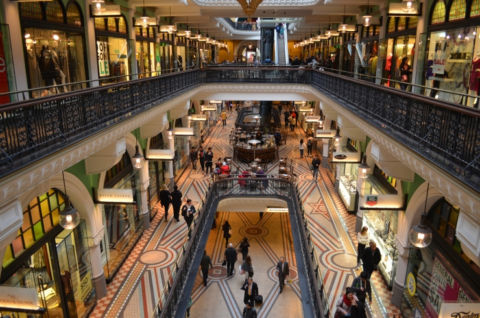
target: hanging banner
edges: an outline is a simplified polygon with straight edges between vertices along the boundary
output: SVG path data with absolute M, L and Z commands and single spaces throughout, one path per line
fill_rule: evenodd
M 5 92 L 9 92 L 8 78 L 7 69 L 7 64 L 6 62 L 4 49 L 3 42 L 3 32 L 0 28 L 0 94 Z M 10 102 L 10 98 L 9 95 L 0 95 L 0 104 L 5 104 Z

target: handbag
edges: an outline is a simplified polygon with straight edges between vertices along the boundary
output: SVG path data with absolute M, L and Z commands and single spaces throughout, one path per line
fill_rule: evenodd
M 241 275 L 245 274 L 245 272 L 242 268 L 242 265 L 239 265 L 239 272 Z
M 226 266 L 226 261 L 225 259 L 222 263 L 222 266 Z
M 261 295 L 256 295 L 254 301 L 255 299 L 255 304 L 258 305 L 263 303 L 263 296 Z

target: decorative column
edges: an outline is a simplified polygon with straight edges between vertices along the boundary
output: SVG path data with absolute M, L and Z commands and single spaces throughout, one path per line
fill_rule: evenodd
M 100 245 L 104 236 L 104 227 L 102 229 L 88 238 L 89 251 L 90 255 L 90 261 L 92 269 L 92 279 L 93 285 L 95 289 L 97 299 L 101 299 L 107 295 L 107 289 L 103 266 L 102 261 L 102 257 Z M 94 212 L 94 215 L 101 215 L 101 206 L 102 205 L 98 204 L 94 206 L 97 211 Z
M 357 32 L 355 35 L 355 48 L 354 67 L 354 78 L 358 78 L 359 69 L 361 65 L 361 62 L 357 50 L 360 46 L 361 32 Z
M 166 179 L 167 179 L 165 183 L 170 186 L 173 190 L 174 180 L 174 173 L 173 160 L 169 160 L 167 163 L 167 169 L 168 175 Z M 169 149 L 175 152 L 175 148 L 173 131 L 172 130 L 168 130 L 167 132 Z
M 380 7 L 380 11 L 382 16 L 382 25 L 380 29 L 379 40 L 378 58 L 377 62 L 376 75 L 376 81 L 375 79 L 376 84 L 381 84 L 381 79 L 383 75 L 383 70 L 387 52 L 386 53 L 387 48 L 387 44 L 385 40 L 387 27 L 388 15 L 388 7 L 383 3 Z
M 410 250 L 410 244 L 408 240 L 408 235 L 409 229 L 406 216 L 405 211 L 398 211 L 398 233 L 406 233 L 403 235 L 396 235 L 396 244 L 398 255 L 394 280 L 393 283 L 391 303 L 400 308 L 404 291 L 405 281 L 407 274 L 407 269 Z
M 140 199 L 139 205 L 140 213 L 140 217 L 143 221 L 145 229 L 147 229 L 150 225 L 150 214 L 148 198 L 149 176 L 149 169 L 148 164 L 149 166 L 148 160 L 143 160 L 142 168 L 138 172 L 139 189 Z
M 128 42 L 130 43 L 126 44 L 130 46 L 129 49 L 133 57 L 129 59 L 130 63 L 131 74 L 135 74 L 130 76 L 130 79 L 138 79 L 138 70 L 136 58 L 136 47 L 135 43 L 136 39 L 136 35 L 135 28 L 132 22 L 132 27 L 129 28 L 128 38 Z M 127 14 L 127 21 L 133 21 L 134 16 L 135 12 L 135 8 L 129 8 Z
M 170 35 L 173 37 L 172 42 L 172 51 L 173 63 L 174 71 L 178 71 L 180 66 L 178 65 L 177 48 L 177 39 L 178 39 L 175 35 L 175 34 Z
M 422 8 L 422 14 L 418 18 L 415 43 L 416 50 L 413 62 L 412 75 L 412 84 L 423 85 L 424 75 L 425 55 L 424 55 L 427 39 L 425 35 L 427 27 L 427 5 L 426 1 L 422 0 L 420 5 Z M 412 92 L 420 94 L 421 92 L 421 87 L 412 86 Z
M 95 32 L 94 19 L 90 14 L 90 10 L 85 10 L 86 17 L 85 22 L 86 20 L 86 40 L 85 38 L 87 55 L 86 59 L 88 66 L 88 79 L 93 80 L 99 80 L 98 67 L 98 58 L 97 53 Z M 100 83 L 97 81 L 92 81 L 90 84 L 91 87 L 99 86 Z M 87 0 L 85 4 L 86 8 L 89 8 L 89 1 Z
M 322 141 L 323 142 L 322 157 L 323 157 L 322 164 L 323 167 L 327 167 L 328 162 L 329 150 L 329 139 L 327 138 L 323 138 Z

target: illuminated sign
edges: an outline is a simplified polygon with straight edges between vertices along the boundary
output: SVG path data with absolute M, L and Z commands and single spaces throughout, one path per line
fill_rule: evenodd
M 108 16 L 120 16 L 121 12 L 120 5 L 108 4 L 102 4 L 99 8 L 95 5 L 90 5 L 91 15 L 91 16 L 95 17 Z

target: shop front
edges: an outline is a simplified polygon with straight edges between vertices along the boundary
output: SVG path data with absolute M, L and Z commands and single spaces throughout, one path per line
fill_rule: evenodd
M 402 192 L 401 185 L 396 178 L 389 176 L 374 164 L 373 173 L 363 180 L 360 191 L 359 208 L 363 213 L 363 222 L 362 226 L 368 226 L 370 239 L 375 242 L 382 256 L 381 260 L 378 267 L 389 288 L 392 288 L 395 275 L 398 256 L 395 238 L 398 231 L 398 211 L 404 209 L 404 198 Z
M 96 43 L 99 78 L 104 79 L 101 84 L 106 84 L 114 82 L 124 81 L 130 79 L 127 77 L 131 74 L 129 60 L 129 47 L 127 25 L 124 15 L 119 17 L 95 17 Z
M 378 60 L 378 53 L 379 33 L 381 26 L 377 25 L 372 25 L 367 27 L 363 27 L 361 40 L 359 44 L 358 53 L 359 60 L 360 62 L 359 73 L 364 74 L 369 76 L 367 80 L 376 81 L 371 77 L 376 77 L 376 71 Z
M 9 82 L 10 80 L 9 75 L 13 73 L 9 65 L 13 64 L 8 62 L 11 60 L 11 52 L 7 51 L 6 48 L 9 48 L 9 41 L 8 37 L 9 31 L 7 25 L 0 25 L 0 105 L 5 104 L 10 102 L 10 95 L 2 95 L 2 94 L 10 91 L 10 87 Z
M 423 94 L 434 98 L 462 105 L 478 107 L 479 101 L 477 97 L 480 91 L 480 40 L 478 36 L 480 32 L 480 5 L 478 1 L 473 1 L 470 10 L 466 10 L 466 1 L 454 1 L 449 8 L 444 1 L 436 1 L 432 8 L 425 57 L 425 68 L 426 75 L 424 79 L 426 88 Z
M 340 145 L 333 153 L 331 163 L 335 172 L 335 184 L 338 192 L 346 208 L 349 213 L 353 213 L 357 212 L 358 200 L 357 182 L 358 178 L 358 166 L 361 160 L 361 155 L 359 143 L 352 139 L 348 138 L 345 145 Z
M 158 211 L 154 208 L 159 200 L 159 193 L 163 184 L 165 183 L 165 178 L 164 174 L 165 170 L 165 162 L 160 160 L 150 160 L 149 158 L 148 162 L 150 182 L 149 181 L 148 196 L 150 215 L 150 219 L 154 219 L 153 218 Z M 166 147 L 164 143 L 162 133 L 159 134 L 151 138 L 150 139 L 149 149 L 163 149 Z
M 438 318 L 443 303 L 455 302 L 462 303 L 478 302 L 480 298 L 480 267 L 476 264 L 465 254 L 459 241 L 456 236 L 458 222 L 460 213 L 459 209 L 442 198 L 435 203 L 428 212 L 427 221 L 433 232 L 433 241 L 428 247 L 421 249 L 411 247 L 407 267 L 407 274 L 401 309 L 408 317 L 418 316 L 432 318 Z
M 174 65 L 173 60 L 173 37 L 175 36 L 167 33 L 160 33 L 159 37 L 160 41 L 160 60 L 162 73 L 167 73 L 172 71 Z
M 3 267 L 0 282 L 3 286 L 19 287 L 27 289 L 37 294 L 44 316 L 49 317 L 87 317 L 95 304 L 95 291 L 93 285 L 89 250 L 85 223 L 82 219 L 79 225 L 72 230 L 65 230 L 59 224 L 59 213 L 65 209 L 65 198 L 63 193 L 56 189 L 50 189 L 49 191 L 33 199 L 23 211 L 23 223 L 14 241 L 7 247 L 3 261 Z M 31 317 L 32 313 L 24 312 L 20 309 L 11 311 L 0 310 L 1 317 Z
M 187 165 L 189 161 L 188 155 L 190 146 L 189 137 L 177 135 L 175 135 L 174 138 L 175 153 L 174 164 L 174 173 L 176 177 L 177 173 Z M 187 116 L 184 116 L 184 118 L 179 118 L 175 120 L 175 128 L 182 127 L 187 127 L 187 125 L 183 125 L 183 122 L 188 122 Z
M 129 155 L 126 151 L 121 160 L 104 174 L 101 175 L 97 192 L 97 201 L 102 204 L 105 229 L 105 237 L 102 243 L 102 255 L 104 263 L 104 271 L 107 282 L 110 282 L 140 237 L 144 228 L 143 223 L 139 214 L 138 198 L 140 197 L 137 176 L 136 172 L 133 168 Z
M 342 70 L 347 72 L 352 73 L 354 72 L 355 64 L 355 58 L 356 50 L 355 46 L 356 40 L 356 33 L 350 32 L 343 34 L 344 39 L 343 40 L 343 51 Z
M 392 17 L 394 16 L 388 18 L 386 41 L 384 45 L 386 45 L 386 58 L 383 75 L 384 80 L 383 84 L 387 86 L 399 88 L 403 90 L 409 89 L 408 83 L 411 83 L 412 79 L 412 72 L 413 62 L 415 54 L 416 30 L 418 22 L 418 17 L 414 16 L 408 17 Z
M 187 49 L 186 47 L 187 39 L 184 37 L 177 37 L 176 40 L 176 48 L 177 64 L 177 68 L 180 70 L 185 70 L 186 68 L 186 53 Z
M 136 56 L 137 68 L 140 78 L 154 76 L 156 76 L 158 71 L 160 71 L 160 65 L 157 61 L 157 56 L 156 52 L 158 52 L 156 41 L 156 33 L 154 27 L 144 28 L 140 26 L 135 27 L 136 33 Z
M 19 3 L 20 18 L 22 29 L 22 39 L 24 39 L 24 47 L 29 88 L 42 88 L 31 92 L 33 97 L 37 97 L 66 92 L 78 89 L 85 88 L 85 84 L 69 84 L 87 80 L 86 69 L 84 39 L 83 16 L 79 5 L 73 1 L 69 2 L 66 8 L 58 1 L 50 2 L 25 2 Z M 51 86 L 56 87 L 45 88 Z

